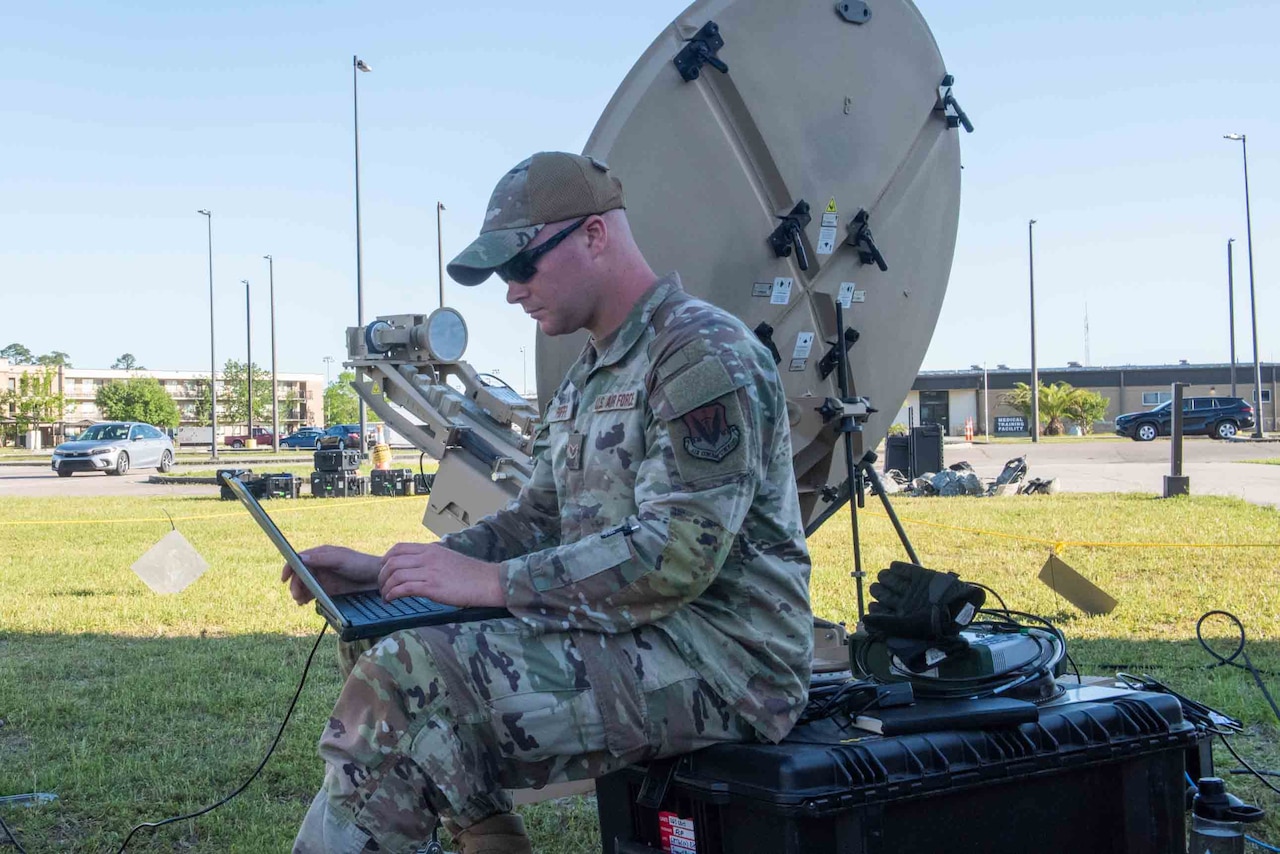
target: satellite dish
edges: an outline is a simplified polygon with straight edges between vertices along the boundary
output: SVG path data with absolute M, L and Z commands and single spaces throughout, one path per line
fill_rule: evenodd
M 661 33 L 625 78 L 593 130 L 583 152 L 604 161 L 623 182 L 629 218 L 637 241 L 656 271 L 678 270 L 688 292 L 730 311 L 773 343 L 788 401 L 798 484 L 806 525 L 815 525 L 832 506 L 830 487 L 846 482 L 839 434 L 816 411 L 826 397 L 839 397 L 838 374 L 822 361 L 846 333 L 836 326 L 836 300 L 847 299 L 843 325 L 859 334 L 850 350 L 850 394 L 868 398 L 879 411 L 868 418 L 856 454 L 878 445 L 905 399 L 926 353 L 943 301 L 956 239 L 960 190 L 958 124 L 969 124 L 954 102 L 942 57 L 923 18 L 910 0 L 796 0 L 698 0 Z M 538 333 L 537 376 L 540 401 L 547 401 L 584 344 L 584 334 L 550 338 Z

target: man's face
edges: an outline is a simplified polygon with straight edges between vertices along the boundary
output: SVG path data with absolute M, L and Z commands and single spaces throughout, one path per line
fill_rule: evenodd
M 587 229 L 583 227 L 576 230 L 536 261 L 537 272 L 526 282 L 507 281 L 507 302 L 518 305 L 537 322 L 543 333 L 552 336 L 572 333 L 587 325 L 593 310 L 593 291 L 588 275 L 586 250 Z M 573 224 L 576 219 L 563 222 L 546 224 L 526 249 L 533 249 L 552 239 L 563 229 Z

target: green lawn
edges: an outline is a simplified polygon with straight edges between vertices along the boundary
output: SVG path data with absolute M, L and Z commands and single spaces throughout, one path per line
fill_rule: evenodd
M 1272 457 L 1274 458 L 1258 459 L 1242 461 L 1243 462 L 1254 464 L 1273 465 L 1280 465 L 1280 457 Z
M 5 500 L 0 525 L 0 793 L 57 792 L 57 803 L 36 809 L 5 808 L 3 815 L 29 852 L 114 852 L 132 824 L 199 809 L 233 790 L 258 763 L 275 733 L 321 621 L 310 608 L 295 608 L 277 580 L 281 560 L 240 507 L 204 497 Z M 1280 665 L 1280 513 L 1232 499 L 1062 495 L 1012 499 L 898 499 L 896 506 L 923 561 L 993 586 L 1012 607 L 1056 618 L 1085 674 L 1108 674 L 1119 668 L 1152 673 L 1187 694 L 1244 719 L 1249 733 L 1236 740 L 1237 749 L 1266 769 L 1280 769 L 1280 730 L 1249 675 L 1229 668 L 1205 669 L 1210 660 L 1194 640 L 1197 616 L 1217 607 L 1236 613 L 1248 628 L 1249 654 L 1277 694 Z M 260 778 L 241 796 L 208 816 L 136 835 L 129 851 L 285 852 L 322 774 L 314 743 L 340 686 L 329 635 L 281 745 Z M 339 499 L 271 503 L 271 513 L 298 548 L 331 541 L 378 553 L 399 540 L 430 538 L 419 524 L 425 498 Z M 813 538 L 813 602 L 819 615 L 851 622 L 856 616 L 847 514 L 840 514 Z M 1067 545 L 1062 557 L 1121 601 L 1112 616 L 1084 618 L 1035 579 L 1052 542 L 1189 543 L 1196 547 L 1103 548 Z M 210 564 L 210 571 L 180 595 L 154 596 L 128 567 L 170 528 L 165 511 Z M 592 799 L 582 797 L 525 808 L 537 851 L 561 854 L 598 850 Z M 866 565 L 879 568 L 902 553 L 886 519 L 871 503 L 861 515 Z M 1235 793 L 1271 809 L 1277 799 L 1242 777 L 1230 778 Z M 1280 820 L 1271 817 L 1253 835 L 1280 843 Z M 1223 773 L 1236 765 L 1224 751 L 1218 759 Z

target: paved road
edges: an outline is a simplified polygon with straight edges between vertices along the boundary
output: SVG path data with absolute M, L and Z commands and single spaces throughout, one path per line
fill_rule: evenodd
M 0 498 L 22 496 L 50 497 L 70 495 L 77 496 L 120 496 L 212 495 L 217 493 L 218 488 L 210 485 L 155 485 L 146 483 L 147 478 L 155 474 L 154 470 L 133 471 L 120 477 L 97 473 L 79 473 L 67 478 L 60 478 L 46 465 L 0 467 Z
M 1009 458 L 1027 456 L 1030 477 L 1059 478 L 1063 492 L 1162 492 L 1162 477 L 1169 472 L 1170 440 L 1162 439 L 1151 443 L 1082 441 L 1078 443 L 948 444 L 944 452 L 948 465 L 966 459 L 982 477 L 995 478 Z M 1200 436 L 1186 439 L 1183 472 L 1190 476 L 1192 494 L 1235 495 L 1256 503 L 1280 506 L 1280 465 L 1247 465 L 1238 461 L 1250 459 L 1280 458 L 1280 443 L 1252 444 L 1218 442 Z M 68 479 L 59 478 L 45 465 L 0 467 L 0 499 L 9 496 L 103 495 L 213 495 L 217 488 L 212 486 L 159 486 L 145 483 L 151 470 L 116 477 L 99 474 L 77 474 Z
M 1060 488 L 1066 492 L 1163 492 L 1163 476 L 1169 474 L 1171 443 L 1167 438 L 1148 443 L 1087 441 L 1077 443 L 947 444 L 944 457 L 948 465 L 965 459 L 980 476 L 994 478 L 1010 458 L 1026 456 L 1029 476 L 1047 479 L 1058 476 Z M 1222 442 L 1203 437 L 1189 437 L 1185 440 L 1183 473 L 1190 477 L 1191 494 L 1236 496 L 1255 503 L 1280 506 L 1280 465 L 1250 465 L 1242 460 L 1280 458 L 1280 443 L 1246 443 Z

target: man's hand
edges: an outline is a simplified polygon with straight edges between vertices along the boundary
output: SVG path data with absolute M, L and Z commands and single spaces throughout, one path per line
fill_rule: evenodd
M 506 605 L 506 596 L 502 583 L 500 566 L 457 553 L 436 544 L 401 543 L 394 546 L 383 556 L 377 580 L 383 598 L 388 601 L 403 597 L 420 596 L 445 604 L 461 607 L 475 606 L 502 607 Z
M 376 586 L 381 560 L 378 556 L 362 553 L 344 547 L 325 545 L 303 551 L 299 555 L 325 591 L 331 595 L 370 589 Z M 305 605 L 315 598 L 287 563 L 282 570 L 281 581 L 289 583 L 291 597 L 300 605 Z

